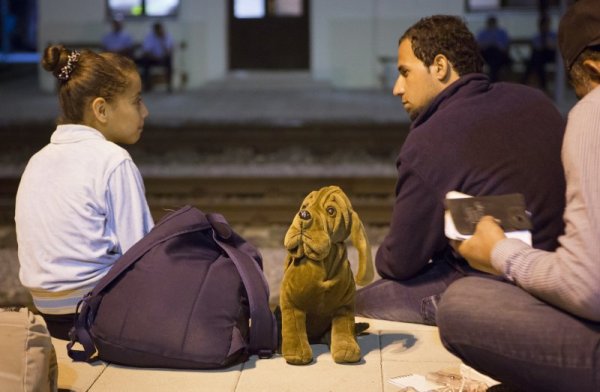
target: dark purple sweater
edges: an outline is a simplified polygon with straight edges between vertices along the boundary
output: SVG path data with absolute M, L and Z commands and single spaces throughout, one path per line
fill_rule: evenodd
M 540 91 L 521 85 L 505 83 L 491 84 L 484 74 L 467 74 L 441 92 L 427 108 L 415 119 L 397 160 L 398 177 L 395 202 L 389 232 L 376 254 L 376 267 L 381 277 L 399 280 L 411 279 L 432 259 L 451 257 L 449 243 L 444 234 L 444 202 L 446 192 L 454 190 L 475 196 L 518 192 L 524 194 L 528 210 L 532 213 L 533 247 L 553 251 L 557 245 L 557 238 L 563 231 L 562 213 L 564 209 L 565 181 L 560 155 L 565 122 L 551 101 Z

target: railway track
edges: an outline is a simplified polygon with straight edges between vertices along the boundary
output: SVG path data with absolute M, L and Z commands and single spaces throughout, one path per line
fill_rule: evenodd
M 287 169 L 263 175 L 255 169 L 251 175 L 243 175 L 234 170 L 226 175 L 199 175 L 195 172 L 178 171 L 177 166 L 147 175 L 143 169 L 148 201 L 156 220 L 166 212 L 186 204 L 191 204 L 203 210 L 221 212 L 231 223 L 276 224 L 289 224 L 291 218 L 308 192 L 326 185 L 339 185 L 349 196 L 354 206 L 366 224 L 384 225 L 389 223 L 395 179 L 390 173 L 370 175 L 369 170 L 344 174 L 327 168 L 340 167 L 340 159 L 363 168 L 374 162 L 391 165 L 408 132 L 407 124 L 366 123 L 262 124 L 182 124 L 167 126 L 148 125 L 139 143 L 127 147 L 139 167 L 157 167 L 189 161 L 213 166 L 234 161 L 239 166 L 251 166 L 260 160 L 267 161 L 274 167 L 286 165 Z M 13 174 L 0 177 L 0 223 L 13 222 L 15 197 L 20 173 L 19 161 L 23 167 L 30 156 L 46 144 L 53 128 L 52 124 L 14 124 L 9 127 L 0 125 L 0 164 L 18 165 Z M 293 165 L 304 165 L 303 159 L 308 159 L 318 167 L 323 166 L 322 172 L 305 173 L 301 170 L 294 170 Z
M 162 126 L 150 124 L 145 127 L 141 140 L 136 145 L 126 147 L 137 160 L 136 155 L 147 156 L 161 156 L 183 150 L 192 150 L 198 153 L 217 153 L 229 149 L 246 148 L 257 154 L 269 153 L 294 146 L 301 147 L 318 155 L 326 155 L 335 150 L 360 150 L 370 155 L 381 156 L 396 153 L 399 149 L 408 133 L 408 125 L 400 123 L 349 123 L 279 124 L 267 123 L 237 124 L 233 123 L 221 124 L 203 123 L 199 124 L 174 124 L 170 126 Z M 0 154 L 16 154 L 17 159 L 25 159 L 48 143 L 54 125 L 50 123 L 0 125 Z
M 395 179 L 391 177 L 283 177 L 272 176 L 268 177 L 171 177 L 167 178 L 149 177 L 145 178 L 147 199 L 155 219 L 159 219 L 168 212 L 184 205 L 189 204 L 207 212 L 220 212 L 233 224 L 250 224 L 255 225 L 288 224 L 298 209 L 303 198 L 311 191 L 327 185 L 338 185 L 348 194 L 355 210 L 359 213 L 364 223 L 370 225 L 388 225 L 392 207 Z M 18 183 L 18 178 L 2 178 L 0 182 L 0 223 L 9 224 L 14 218 L 15 197 Z

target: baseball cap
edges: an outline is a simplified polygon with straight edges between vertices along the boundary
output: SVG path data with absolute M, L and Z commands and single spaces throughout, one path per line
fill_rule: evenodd
M 570 70 L 578 56 L 588 47 L 598 45 L 600 45 L 600 0 L 578 0 L 568 8 L 566 12 L 560 21 L 558 35 L 559 47 L 566 67 Z

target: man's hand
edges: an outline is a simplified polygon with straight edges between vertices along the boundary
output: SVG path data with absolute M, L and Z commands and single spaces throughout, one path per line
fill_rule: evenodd
M 497 224 L 495 219 L 491 216 L 485 216 L 478 222 L 474 235 L 469 239 L 461 242 L 455 241 L 451 244 L 468 262 L 470 266 L 478 270 L 495 275 L 501 275 L 501 272 L 495 270 L 491 263 L 491 254 L 497 243 L 506 237 L 501 227 Z

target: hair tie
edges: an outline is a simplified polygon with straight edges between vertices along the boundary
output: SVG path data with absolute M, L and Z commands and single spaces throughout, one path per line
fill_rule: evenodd
M 73 50 L 68 56 L 66 65 L 62 67 L 60 72 L 57 76 L 57 78 L 63 81 L 69 80 L 71 74 L 75 67 L 75 65 L 78 61 L 80 57 L 80 51 Z

